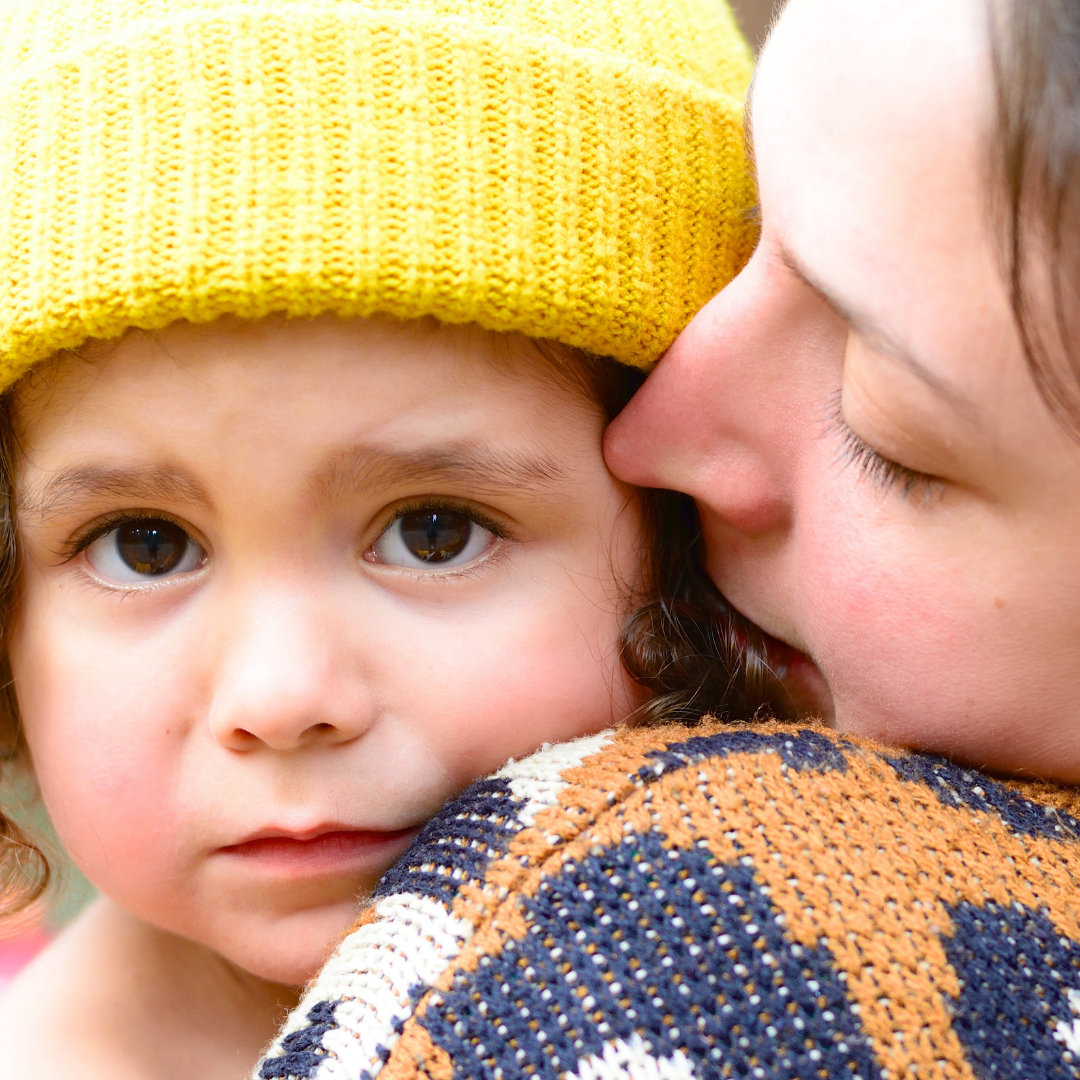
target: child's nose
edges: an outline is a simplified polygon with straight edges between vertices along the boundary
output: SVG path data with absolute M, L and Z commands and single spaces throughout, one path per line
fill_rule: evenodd
M 362 736 L 374 720 L 372 700 L 356 662 L 356 649 L 349 649 L 341 634 L 336 632 L 325 606 L 313 603 L 312 598 L 266 597 L 245 612 L 235 631 L 226 636 L 226 645 L 218 662 L 218 674 L 208 722 L 214 739 L 230 750 L 249 751 L 262 747 L 288 752 L 315 743 L 324 745 L 347 742 Z

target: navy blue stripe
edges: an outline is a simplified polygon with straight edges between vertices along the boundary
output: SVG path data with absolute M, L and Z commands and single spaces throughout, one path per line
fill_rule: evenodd
M 884 758 L 904 781 L 922 784 L 930 789 L 944 805 L 952 808 L 966 807 L 998 816 L 1010 829 L 1019 834 L 1062 840 L 1075 840 L 1080 837 L 1080 822 L 1069 814 L 1034 802 L 988 777 L 955 765 L 936 755 L 913 754 L 894 758 Z
M 1080 1080 L 1080 1059 L 1053 1035 L 1058 1026 L 1080 1019 L 1069 1006 L 1067 990 L 1080 990 L 1080 944 L 1060 935 L 1044 912 L 1031 910 L 1018 903 L 1007 906 L 990 903 L 981 908 L 963 901 L 950 911 L 954 933 L 943 940 L 947 956 L 959 979 L 961 991 L 954 1008 L 952 1027 L 963 1045 L 974 1074 L 982 1080 Z
M 577 1069 L 582 1057 L 601 1053 L 605 1043 L 639 1033 L 653 1056 L 664 1059 L 678 1049 L 690 1056 L 697 1077 L 763 1076 L 773 1080 L 818 1080 L 822 1077 L 869 1080 L 878 1070 L 827 948 L 802 948 L 786 940 L 775 909 L 756 880 L 753 865 L 721 865 L 706 848 L 671 853 L 652 835 L 631 837 L 542 883 L 537 895 L 523 904 L 529 931 L 522 941 L 507 941 L 501 956 L 483 959 L 477 971 L 459 975 L 450 991 L 431 1001 L 421 1022 L 454 1063 L 455 1080 L 518 1080 L 528 1076 L 550 1080 Z
M 506 852 L 510 839 L 522 828 L 515 817 L 522 802 L 512 794 L 509 781 L 504 779 L 486 779 L 473 784 L 458 797 L 452 800 L 425 826 L 399 861 L 381 880 L 373 894 L 374 900 L 398 893 L 414 893 L 434 898 L 449 904 L 464 881 L 482 881 L 489 862 Z
M 667 772 L 695 764 L 712 757 L 723 757 L 744 753 L 776 753 L 792 769 L 809 772 L 846 771 L 847 765 L 842 748 L 834 741 L 821 733 L 806 729 L 791 733 L 762 733 L 734 728 L 707 736 L 697 736 L 645 754 L 656 764 L 638 772 L 642 779 L 650 780 Z

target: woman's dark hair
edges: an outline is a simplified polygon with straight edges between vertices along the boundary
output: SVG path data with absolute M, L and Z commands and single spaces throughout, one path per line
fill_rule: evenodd
M 992 185 L 1001 220 L 1006 278 L 1028 363 L 1041 394 L 1065 426 L 1080 437 L 1080 349 L 1076 348 L 1080 302 L 1080 4 L 1075 0 L 988 0 L 999 131 L 992 143 Z

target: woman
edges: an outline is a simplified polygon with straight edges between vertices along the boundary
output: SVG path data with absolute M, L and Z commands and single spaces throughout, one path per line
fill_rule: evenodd
M 737 609 L 815 662 L 812 675 L 838 728 L 1009 773 L 1080 782 L 1080 704 L 1073 682 L 1080 656 L 1080 440 L 1080 355 L 1075 338 L 1080 135 L 1080 9 L 1055 0 L 866 2 L 862 0 L 792 0 L 763 55 L 753 89 L 753 136 L 763 224 L 761 242 L 743 274 L 700 313 L 607 436 L 608 463 L 624 480 L 690 492 L 701 510 L 712 578 Z

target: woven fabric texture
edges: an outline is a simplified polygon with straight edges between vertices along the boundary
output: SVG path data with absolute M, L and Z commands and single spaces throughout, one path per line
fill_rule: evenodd
M 311 987 L 255 1074 L 262 1080 L 466 1080 L 685 1080 L 722 1077 L 868 1080 L 1080 1077 L 1080 827 L 1077 792 L 1041 784 L 1005 785 L 933 757 L 906 754 L 816 728 L 702 726 L 611 733 L 547 749 L 473 786 L 433 820 L 383 882 L 357 924 Z
M 158 329 L 180 318 L 204 323 L 221 315 L 429 316 L 552 339 L 642 367 L 654 362 L 696 310 L 735 273 L 752 248 L 754 192 L 744 158 L 741 111 L 751 58 L 723 0 L 0 0 L 0 389 L 49 354 L 135 327 Z

